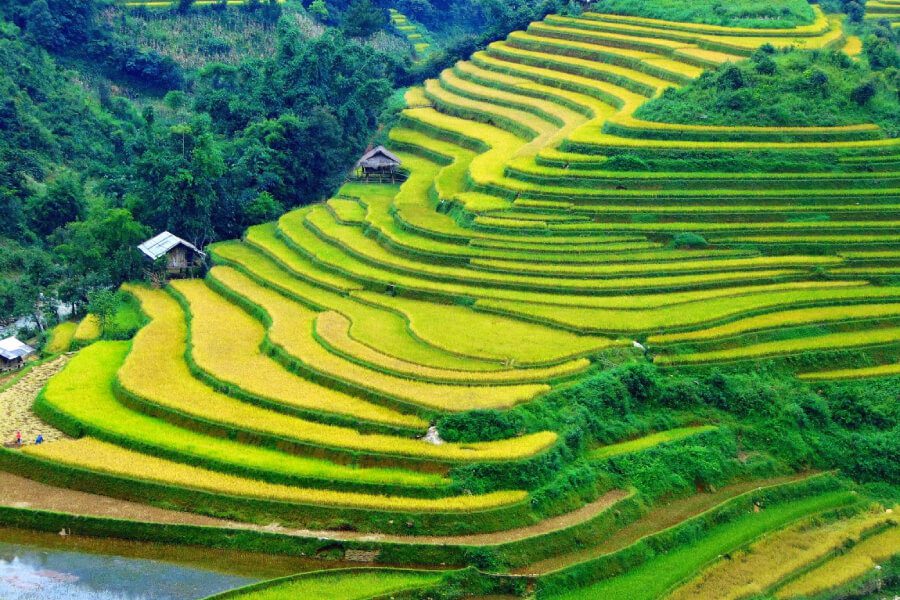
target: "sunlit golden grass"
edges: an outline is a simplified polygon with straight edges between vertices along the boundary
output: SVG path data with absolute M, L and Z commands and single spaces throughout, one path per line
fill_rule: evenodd
M 790 269 L 777 269 L 761 270 L 751 274 L 738 271 L 721 273 L 602 279 L 575 279 L 504 274 L 415 261 L 393 253 L 365 235 L 360 229 L 336 223 L 326 210 L 314 210 L 288 214 L 280 223 L 281 230 L 292 237 L 296 235 L 305 244 L 313 242 L 308 231 L 299 230 L 297 223 L 286 225 L 286 217 L 303 214 L 304 223 L 320 241 L 326 241 L 331 247 L 345 252 L 343 259 L 335 258 L 335 265 L 374 280 L 424 290 L 441 288 L 448 289 L 446 282 L 461 295 L 467 293 L 477 296 L 487 296 L 495 293 L 485 288 L 470 290 L 464 289 L 489 285 L 501 288 L 532 288 L 535 292 L 545 290 L 560 293 L 590 293 L 595 290 L 686 287 L 690 285 L 799 275 L 801 271 Z M 356 264 L 347 260 L 348 256 L 360 262 Z
M 336 413 L 369 421 L 409 427 L 424 427 L 428 425 L 420 418 L 404 414 L 341 392 L 316 384 L 293 373 L 261 351 L 266 333 L 265 327 L 248 313 L 211 290 L 201 280 L 180 280 L 172 283 L 173 288 L 187 300 L 190 312 L 191 356 L 198 366 L 218 379 L 230 383 L 251 394 L 286 404 L 324 413 Z M 317 345 L 311 336 L 316 312 L 295 304 L 289 321 L 281 325 L 305 336 L 311 345 Z
M 469 165 L 477 153 L 452 143 L 433 138 L 419 131 L 398 127 L 391 130 L 390 137 L 393 145 L 407 150 L 422 149 L 450 159 L 450 164 L 440 165 L 408 152 L 399 154 L 401 159 L 410 171 L 410 175 L 406 182 L 390 197 L 385 200 L 399 209 L 406 205 L 418 206 L 429 205 L 429 191 L 432 186 L 437 196 L 437 201 L 451 202 L 456 194 L 463 192 L 468 186 L 466 175 Z
M 596 336 L 582 336 L 525 322 L 482 313 L 463 307 L 367 293 L 345 297 L 309 285 L 293 277 L 251 249 L 235 243 L 229 243 L 213 250 L 290 295 L 304 299 L 323 310 L 332 309 L 351 319 L 350 337 L 354 340 L 387 354 L 415 364 L 459 371 L 496 371 L 505 363 L 520 365 L 565 363 L 573 368 L 581 362 L 569 362 L 568 357 L 586 355 L 609 347 L 610 340 Z M 530 377 L 528 369 L 518 369 L 523 377 Z M 221 269 L 213 268 L 211 276 L 215 280 Z M 478 335 L 465 335 L 474 331 Z
M 354 224 L 360 224 L 364 222 L 365 218 L 365 209 L 356 200 L 347 198 L 338 198 L 330 198 L 326 203 L 327 208 L 333 213 L 336 219 L 343 223 Z
M 588 118 L 602 118 L 612 113 L 613 109 L 610 105 L 584 93 L 574 92 L 555 86 L 544 85 L 524 78 L 485 69 L 471 62 L 459 62 L 453 68 L 457 76 L 463 79 L 479 83 L 483 86 L 496 88 L 520 96 L 525 95 L 551 102 L 560 106 L 564 106 L 581 113 Z
M 121 444 L 169 455 L 176 454 L 185 462 L 214 464 L 234 470 L 251 470 L 263 477 L 286 476 L 370 483 L 415 486 L 435 486 L 446 482 L 440 476 L 397 469 L 383 468 L 361 469 L 337 464 L 324 460 L 287 454 L 270 449 L 197 433 L 129 409 L 116 400 L 113 390 L 116 374 L 131 349 L 129 342 L 99 342 L 80 351 L 59 374 L 51 379 L 44 392 L 44 402 L 81 424 L 94 434 L 114 439 Z M 284 421 L 302 429 L 304 422 L 284 417 Z M 250 420 L 246 425 L 253 427 L 254 421 Z M 279 419 L 274 414 L 273 423 Z
M 486 51 L 474 53 L 471 59 L 474 64 L 483 69 L 521 78 L 552 87 L 558 87 L 567 91 L 585 94 L 624 112 L 631 112 L 647 100 L 646 96 L 631 91 L 623 87 L 605 81 L 527 64 L 507 61 Z M 600 114 L 606 117 L 613 112 L 608 110 Z
M 223 268 L 217 272 L 217 279 L 232 290 L 261 307 L 273 319 L 268 338 L 313 371 L 372 392 L 412 404 L 445 411 L 460 411 L 476 409 L 508 407 L 531 399 L 550 389 L 546 384 L 480 386 L 462 385 L 440 385 L 404 379 L 351 362 L 329 352 L 316 341 L 312 334 L 312 320 L 316 315 L 281 295 L 258 284 L 236 271 Z
M 728 324 L 697 331 L 649 336 L 648 342 L 660 344 L 713 339 L 731 336 L 753 331 L 782 327 L 884 317 L 892 317 L 900 315 L 900 303 L 872 304 L 829 306 L 775 312 L 739 320 Z
M 249 228 L 245 237 L 246 241 L 255 247 L 262 250 L 273 259 L 279 262 L 293 273 L 299 275 L 304 279 L 326 288 L 342 292 L 362 288 L 361 284 L 354 280 L 320 266 L 306 257 L 293 251 L 282 242 L 276 235 L 276 226 L 271 223 Z
M 887 364 L 868 367 L 839 369 L 824 371 L 804 373 L 798 375 L 800 379 L 815 381 L 820 381 L 876 377 L 887 377 L 900 374 L 900 362 Z
M 74 334 L 74 340 L 78 342 L 88 342 L 98 339 L 102 334 L 100 321 L 94 314 L 88 314 L 78 324 Z
M 470 495 L 431 499 L 379 495 L 296 487 L 240 477 L 171 461 L 132 451 L 91 438 L 84 438 L 79 440 L 69 440 L 29 447 L 27 452 L 59 463 L 136 479 L 225 494 L 307 504 L 337 506 L 408 512 L 465 512 L 505 506 L 524 500 L 528 495 L 522 491 L 503 491 L 480 495 Z
M 810 596 L 844 585 L 873 571 L 878 564 L 898 552 L 900 548 L 900 526 L 895 525 L 886 531 L 862 541 L 835 558 L 812 570 L 777 591 L 775 597 L 781 599 Z
M 703 73 L 702 68 L 675 60 L 668 55 L 610 45 L 603 45 L 603 40 L 578 38 L 590 38 L 577 30 L 569 30 L 538 24 L 531 26 L 527 32 L 514 32 L 509 35 L 505 43 L 513 47 L 569 57 L 579 57 L 589 60 L 623 66 L 674 83 L 685 83 Z
M 797 150 L 799 151 L 853 149 L 896 149 L 900 143 L 891 139 L 822 141 L 706 141 L 670 140 L 622 137 L 603 133 L 598 128 L 584 127 L 573 132 L 569 141 L 581 148 L 596 146 L 607 149 L 612 148 L 650 149 L 659 150 L 684 149 L 698 151 L 702 150 L 726 152 L 737 150 L 763 150 L 767 149 L 775 151 Z
M 583 335 L 493 314 L 475 311 L 466 307 L 430 302 L 403 297 L 391 297 L 368 292 L 356 292 L 354 296 L 377 305 L 393 308 L 407 316 L 410 329 L 415 336 L 431 344 L 445 348 L 450 351 L 499 360 L 510 365 L 553 364 L 573 357 L 592 354 L 621 343 L 602 336 Z
M 576 112 L 567 107 L 542 98 L 527 95 L 517 94 L 462 77 L 454 70 L 448 69 L 441 73 L 440 82 L 443 87 L 461 96 L 477 99 L 503 106 L 516 107 L 533 114 L 556 126 L 557 131 L 561 132 L 585 122 L 587 118 L 580 112 Z
M 666 274 L 688 272 L 735 271 L 789 267 L 808 267 L 837 265 L 843 262 L 841 258 L 830 256 L 766 256 L 746 258 L 724 258 L 716 260 L 695 260 L 666 263 L 653 262 L 651 255 L 651 260 L 645 263 L 598 265 L 548 265 L 524 261 L 516 261 L 472 259 L 469 264 L 495 271 L 534 274 L 609 277 L 636 274 Z
M 830 244 L 834 245 L 849 244 L 894 244 L 898 240 L 895 234 L 812 234 L 808 233 L 796 234 L 787 233 L 782 235 L 717 235 L 709 240 L 719 243 L 748 243 L 787 244 Z
M 317 445 L 371 453 L 455 461 L 500 460 L 519 458 L 541 451 L 555 440 L 555 434 L 549 433 L 506 441 L 462 445 L 448 444 L 437 446 L 398 436 L 363 434 L 353 429 L 307 421 L 245 403 L 219 393 L 192 377 L 184 360 L 186 329 L 181 311 L 175 300 L 165 293 L 132 286 L 126 288 L 138 297 L 144 310 L 152 320 L 136 335 L 131 352 L 119 372 L 119 381 L 126 389 L 143 398 L 194 417 L 243 429 L 262 432 Z
M 318 315 L 315 321 L 315 332 L 318 339 L 329 348 L 350 359 L 363 362 L 390 373 L 430 381 L 464 384 L 499 384 L 538 381 L 543 382 L 549 379 L 573 375 L 586 369 L 591 362 L 584 358 L 572 360 L 553 367 L 524 370 L 511 370 L 476 372 L 465 372 L 427 367 L 401 360 L 377 351 L 353 339 L 350 335 L 352 324 L 350 320 L 338 312 L 328 311 Z
M 878 329 L 862 329 L 857 331 L 832 333 L 811 337 L 805 337 L 746 345 L 720 350 L 677 355 L 660 355 L 654 360 L 659 364 L 686 364 L 724 361 L 745 360 L 814 351 L 883 345 L 900 342 L 900 327 L 891 327 Z
M 668 597 L 672 600 L 733 600 L 764 595 L 768 589 L 784 578 L 812 563 L 861 540 L 868 531 L 890 522 L 890 515 L 880 511 L 849 518 L 826 522 L 813 521 L 799 524 L 774 533 L 749 547 L 715 563 L 703 573 Z
M 278 600 L 301 599 L 340 600 L 358 600 L 368 598 L 394 598 L 396 594 L 437 584 L 442 578 L 442 572 L 370 570 L 338 572 L 322 571 L 305 574 L 275 586 L 232 596 L 237 600 Z
M 649 97 L 666 88 L 672 86 L 672 82 L 628 68 L 592 60 L 552 54 L 546 52 L 520 49 L 505 42 L 494 42 L 486 48 L 489 55 L 511 62 L 518 62 L 531 66 L 573 74 L 584 77 L 597 79 L 617 85 Z
M 427 130 L 456 142 L 458 137 L 482 145 L 483 150 L 470 163 L 469 176 L 474 183 L 485 184 L 502 177 L 505 162 L 518 151 L 528 144 L 527 140 L 493 125 L 449 115 L 431 108 L 419 107 L 406 109 L 403 113 L 403 124 L 414 129 Z M 539 136 L 538 143 L 545 139 Z
M 843 301 L 863 302 L 900 298 L 900 289 L 893 287 L 880 287 L 864 285 L 850 286 L 843 282 L 798 282 L 794 284 L 778 284 L 766 286 L 723 287 L 714 290 L 648 295 L 598 297 L 593 301 L 598 306 L 566 307 L 479 299 L 477 306 L 546 320 L 576 327 L 625 332 L 657 332 L 717 322 L 756 312 L 765 312 L 810 304 L 837 303 Z
M 600 447 L 589 452 L 589 457 L 593 459 L 604 459 L 619 455 L 643 450 L 663 444 L 681 440 L 705 432 L 715 430 L 715 426 L 706 425 L 702 426 L 683 427 L 672 429 L 648 435 L 632 440 Z
M 350 337 L 372 348 L 405 361 L 441 369 L 453 369 L 463 371 L 491 371 L 501 369 L 499 361 L 490 362 L 449 352 L 426 343 L 410 334 L 405 316 L 397 311 L 385 309 L 310 284 L 293 276 L 267 257 L 253 248 L 238 242 L 228 242 L 215 246 L 213 254 L 236 264 L 269 286 L 317 310 L 334 310 L 351 319 Z M 214 280 L 220 269 L 213 268 L 209 277 Z
M 814 19 L 812 23 L 789 28 L 774 28 L 762 30 L 758 28 L 744 27 L 732 27 L 700 23 L 667 21 L 653 18 L 626 15 L 606 14 L 590 11 L 586 12 L 579 18 L 570 19 L 590 25 L 593 22 L 598 21 L 618 24 L 623 27 L 639 26 L 652 28 L 659 34 L 663 34 L 668 31 L 681 31 L 699 34 L 719 35 L 728 37 L 741 36 L 749 36 L 756 37 L 762 32 L 774 38 L 802 35 L 821 35 L 829 29 L 830 24 L 824 13 L 818 7 L 813 6 Z
M 72 343 L 78 324 L 72 321 L 66 321 L 57 325 L 51 332 L 50 337 L 44 348 L 45 353 L 55 354 L 68 351 Z

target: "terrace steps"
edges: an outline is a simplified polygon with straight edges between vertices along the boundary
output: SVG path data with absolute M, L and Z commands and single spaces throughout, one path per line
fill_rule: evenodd
M 652 123 L 634 118 L 636 108 L 665 89 L 689 83 L 704 69 L 743 58 L 764 42 L 819 48 L 844 47 L 840 22 L 816 9 L 813 24 L 791 30 L 741 30 L 588 13 L 580 17 L 547 17 L 411 90 L 389 143 L 411 173 L 402 185 L 348 183 L 329 202 L 290 211 L 276 223 L 249 228 L 243 240 L 214 245 L 207 280 L 175 282 L 168 292 L 129 287 L 151 319 L 133 342 L 88 347 L 119 352 L 98 398 L 79 404 L 48 394 L 46 416 L 87 438 L 31 450 L 20 460 L 35 472 L 66 471 L 80 485 L 98 484 L 110 494 L 148 492 L 150 499 L 207 512 L 273 520 L 333 533 L 336 541 L 370 535 L 523 544 L 507 554 L 521 576 L 547 576 L 539 585 L 554 598 L 553 577 L 614 588 L 618 579 L 591 570 L 621 551 L 636 551 L 649 535 L 662 544 L 668 531 L 732 503 L 774 497 L 755 522 L 750 504 L 735 518 L 757 537 L 834 510 L 855 510 L 856 498 L 838 485 L 804 477 L 733 485 L 659 507 L 629 525 L 626 518 L 587 532 L 584 546 L 551 559 L 538 548 L 540 535 L 517 539 L 514 532 L 542 526 L 529 490 L 494 483 L 471 495 L 454 479 L 460 472 L 537 468 L 558 435 L 546 430 L 472 444 L 419 438 L 444 416 L 473 409 L 501 410 L 538 399 L 553 386 L 645 353 L 659 365 L 697 368 L 736 361 L 771 360 L 813 381 L 896 374 L 900 347 L 900 289 L 896 284 L 900 186 L 897 143 L 874 125 L 779 129 Z M 593 450 L 595 461 L 625 460 L 660 443 L 695 443 L 729 434 L 729 427 L 716 425 L 667 431 Z M 773 157 L 785 172 L 749 169 L 737 174 L 729 163 L 759 153 L 758 166 Z M 723 520 L 707 531 L 718 553 L 735 549 Z M 666 555 L 649 553 L 634 564 L 635 570 L 668 564 Z M 836 355 L 813 365 L 797 358 L 805 353 Z M 794 485 L 810 487 L 796 496 L 778 494 Z

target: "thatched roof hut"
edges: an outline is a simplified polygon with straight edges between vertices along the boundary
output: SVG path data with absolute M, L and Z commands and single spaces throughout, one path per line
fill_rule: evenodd
M 386 179 L 393 181 L 396 179 L 402 179 L 402 173 L 400 169 L 402 162 L 398 157 L 383 146 L 377 146 L 364 154 L 356 163 L 357 176 L 367 180 L 374 178 L 379 180 Z

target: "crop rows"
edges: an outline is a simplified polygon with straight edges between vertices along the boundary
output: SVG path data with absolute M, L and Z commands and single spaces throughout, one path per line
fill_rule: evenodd
M 840 22 L 813 6 L 811 23 L 791 29 L 728 28 L 615 15 L 552 16 L 484 49 L 404 94 L 408 105 L 386 138 L 409 176 L 401 185 L 347 182 L 326 202 L 291 210 L 275 222 L 249 228 L 242 240 L 218 243 L 207 250 L 213 264 L 203 280 L 174 280 L 165 291 L 127 285 L 147 318 L 131 341 L 90 344 L 47 388 L 36 406 L 42 417 L 75 439 L 31 447 L 24 453 L 0 453 L 40 478 L 70 481 L 99 492 L 238 519 L 332 528 L 335 545 L 375 531 L 397 538 L 362 540 L 365 550 L 395 551 L 413 536 L 430 535 L 426 552 L 410 550 L 405 559 L 455 567 L 477 555 L 491 568 L 516 567 L 541 598 L 654 597 L 674 591 L 686 597 L 720 597 L 722 588 L 742 589 L 749 573 L 766 572 L 764 594 L 820 593 L 802 571 L 818 561 L 835 565 L 824 588 L 841 587 L 896 542 L 884 516 L 861 513 L 857 498 L 828 475 L 788 479 L 755 490 L 749 481 L 652 509 L 629 492 L 591 516 L 546 508 L 556 491 L 503 482 L 532 480 L 570 449 L 560 434 L 534 426 L 538 418 L 483 441 L 460 441 L 440 429 L 471 411 L 487 420 L 618 362 L 651 360 L 669 369 L 771 359 L 812 381 L 895 376 L 900 296 L 897 281 L 900 180 L 899 142 L 873 124 L 781 129 L 656 123 L 637 119 L 634 111 L 667 88 L 687 85 L 705 70 L 749 55 L 763 43 L 811 48 L 850 48 Z M 729 423 L 680 419 L 619 432 L 610 444 L 584 450 L 593 466 L 628 464 L 684 447 L 697 448 L 735 436 Z M 355 584 L 388 595 L 434 577 L 316 575 L 283 582 L 288 594 Z M 464 536 L 536 527 L 538 531 L 508 539 L 470 541 Z M 78 346 L 102 336 L 91 317 L 72 333 Z M 394 10 L 392 25 L 405 36 L 424 35 Z M 716 559 L 752 542 L 754 551 L 726 564 Z M 771 556 L 800 545 L 794 559 L 773 565 Z M 557 516 L 571 531 L 540 530 Z M 831 556 L 849 538 L 859 552 Z M 599 483 L 584 504 L 603 499 Z M 62 329 L 53 348 L 65 349 Z M 828 355 L 821 363 L 798 357 Z

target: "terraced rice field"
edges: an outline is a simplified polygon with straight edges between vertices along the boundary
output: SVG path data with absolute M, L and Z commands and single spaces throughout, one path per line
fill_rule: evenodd
M 45 347 L 46 353 L 54 354 L 69 351 L 79 324 L 72 321 L 66 321 L 53 328 L 49 339 Z
M 588 454 L 591 459 L 602 459 L 628 453 L 636 452 L 663 444 L 680 440 L 708 431 L 715 430 L 714 426 L 697 426 L 693 427 L 686 427 L 669 430 L 646 436 L 633 440 L 606 446 L 595 449 Z
M 413 53 L 417 61 L 421 60 L 429 54 L 432 45 L 429 34 L 423 27 L 415 25 L 409 21 L 407 17 L 394 8 L 389 9 L 391 23 L 394 29 L 409 42 L 413 49 Z
M 845 493 L 837 492 L 811 498 L 777 505 L 761 513 L 745 515 L 731 522 L 712 528 L 709 533 L 692 543 L 682 544 L 674 550 L 649 559 L 644 564 L 625 573 L 577 591 L 559 593 L 545 596 L 549 598 L 594 598 L 598 599 L 615 598 L 649 599 L 662 597 L 685 578 L 708 562 L 743 545 L 752 540 L 807 516 L 846 505 L 852 502 L 852 497 Z
M 900 543 L 897 527 L 890 514 L 880 512 L 876 514 L 863 514 L 853 518 L 822 522 L 815 520 L 790 527 L 765 538 L 729 559 L 717 561 L 699 577 L 680 588 L 670 596 L 673 600 L 696 599 L 734 599 L 765 593 L 804 569 L 808 564 L 825 561 L 830 562 L 849 548 L 862 547 L 854 550 L 858 556 L 866 556 L 866 549 L 882 548 L 880 559 L 885 557 L 887 543 Z M 842 579 L 845 583 L 854 577 L 830 575 L 820 582 L 819 591 L 827 591 Z M 810 589 L 802 590 L 803 582 L 785 585 L 785 595 L 798 594 L 808 595 Z M 800 580 L 808 578 L 804 573 Z
M 895 29 L 900 29 L 900 4 L 894 0 L 873 0 L 873 2 L 867 3 L 865 17 L 868 20 L 880 21 L 885 20 Z
M 792 581 L 778 587 L 774 597 L 781 599 L 820 594 L 849 583 L 867 574 L 871 574 L 881 562 L 897 554 L 897 550 L 900 545 L 900 528 L 895 523 L 883 530 L 875 532 L 851 547 L 825 561 L 816 568 L 808 571 Z
M 327 573 L 318 573 L 297 577 L 287 578 L 279 583 L 260 586 L 249 586 L 244 592 L 228 597 L 258 600 L 282 600 L 288 598 L 317 598 L 323 600 L 362 600 L 375 597 L 390 597 L 394 594 L 406 591 L 427 588 L 439 583 L 442 577 L 439 573 L 427 573 L 412 571 L 367 570 L 361 569 Z
M 127 285 L 147 319 L 133 340 L 89 344 L 46 388 L 36 408 L 43 418 L 74 438 L 0 455 L 7 462 L 39 479 L 253 523 L 296 526 L 295 537 L 336 544 L 328 551 L 385 552 L 387 559 L 454 567 L 484 559 L 483 571 L 514 570 L 540 598 L 656 598 L 675 591 L 685 597 L 718 597 L 722 586 L 741 590 L 747 572 L 762 569 L 771 553 L 799 547 L 796 561 L 777 565 L 761 591 L 780 595 L 818 591 L 801 569 L 828 558 L 835 588 L 886 557 L 885 547 L 896 542 L 885 515 L 872 516 L 842 484 L 823 475 L 743 482 L 651 508 L 636 500 L 626 484 L 594 491 L 617 499 L 598 513 L 541 514 L 548 495 L 505 483 L 511 471 L 530 473 L 561 444 L 555 431 L 515 431 L 476 442 L 445 442 L 431 425 L 468 410 L 506 411 L 619 362 L 651 360 L 669 369 L 763 360 L 813 381 L 895 376 L 900 355 L 900 236 L 900 174 L 894 171 L 900 144 L 875 125 L 779 129 L 652 123 L 634 118 L 635 109 L 667 88 L 685 85 L 710 67 L 745 58 L 763 43 L 817 49 L 855 48 L 836 19 L 814 6 L 814 22 L 792 29 L 741 29 L 600 14 L 548 18 L 493 44 L 406 94 L 408 105 L 388 137 L 411 176 L 401 185 L 347 183 L 328 201 L 292 210 L 275 222 L 250 228 L 242 238 L 208 248 L 213 265 L 204 279 L 174 281 L 164 290 Z M 336 599 L 388 595 L 439 581 L 433 573 L 391 572 L 303 576 L 246 594 L 254 599 L 332 593 Z M 623 431 L 607 446 L 585 450 L 592 464 L 611 463 L 732 434 L 729 426 L 704 419 L 654 424 L 646 436 Z M 95 321 L 87 319 L 72 333 L 77 345 L 99 338 Z M 753 550 L 727 566 L 717 559 L 751 545 Z M 393 27 L 417 36 L 406 18 L 394 11 Z M 858 540 L 858 553 L 834 554 L 846 539 Z M 773 172 L 764 168 L 769 158 L 781 165 L 811 165 Z M 737 161 L 758 166 L 750 173 L 730 171 Z M 425 538 L 428 548 L 390 554 Z M 704 235 L 706 244 L 683 243 L 683 234 Z M 685 543 L 666 547 L 675 534 Z

